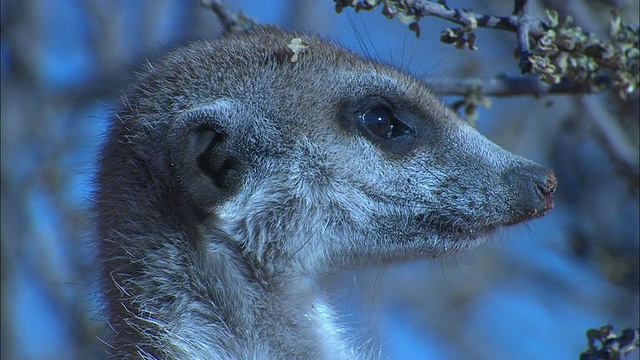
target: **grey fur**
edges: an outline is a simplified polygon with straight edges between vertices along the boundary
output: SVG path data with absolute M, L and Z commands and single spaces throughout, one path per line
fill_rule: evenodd
M 542 216 L 552 208 L 555 179 L 549 171 L 490 142 L 458 118 L 421 83 L 400 72 L 362 58 L 312 36 L 263 27 L 247 32 L 232 34 L 210 42 L 197 42 L 169 54 L 162 60 L 150 65 L 124 99 L 125 106 L 112 121 L 101 155 L 96 198 L 99 215 L 99 241 L 110 324 L 114 330 L 113 355 L 118 358 L 225 359 L 332 359 L 365 357 L 347 343 L 315 285 L 318 276 L 336 270 L 443 256 L 472 248 L 497 227 Z M 377 135 L 362 122 L 377 109 L 393 116 L 398 136 Z M 297 37 L 307 48 L 296 57 L 288 46 Z

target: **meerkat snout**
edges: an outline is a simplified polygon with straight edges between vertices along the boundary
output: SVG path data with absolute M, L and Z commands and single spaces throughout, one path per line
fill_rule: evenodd
M 230 358 L 331 359 L 359 357 L 340 333 L 314 282 L 322 274 L 332 271 L 453 254 L 477 246 L 493 229 L 542 216 L 552 209 L 556 180 L 550 170 L 500 148 L 465 123 L 420 82 L 398 70 L 367 60 L 314 36 L 290 33 L 266 26 L 249 31 L 233 33 L 209 42 L 197 42 L 172 52 L 144 72 L 126 94 L 124 106 L 112 120 L 99 161 L 96 198 L 98 214 L 99 244 L 110 325 L 114 329 L 113 350 L 116 357 L 226 359 Z

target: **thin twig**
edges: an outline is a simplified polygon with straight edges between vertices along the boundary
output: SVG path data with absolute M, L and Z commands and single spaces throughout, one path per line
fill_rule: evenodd
M 480 91 L 484 96 L 504 97 L 527 96 L 539 96 L 551 94 L 559 95 L 564 94 L 582 94 L 598 92 L 598 88 L 605 87 L 611 83 L 611 79 L 605 76 L 599 77 L 593 82 L 578 83 L 569 81 L 563 81 L 557 84 L 546 84 L 533 77 L 519 77 L 497 76 L 492 78 L 472 79 L 449 78 L 425 79 L 425 83 L 436 93 L 440 95 L 456 95 L 463 96 L 475 91 Z
M 528 33 L 532 36 L 537 37 L 542 36 L 546 26 L 542 21 L 524 16 L 513 14 L 509 16 L 499 17 L 490 15 L 478 14 L 472 11 L 451 8 L 443 4 L 424 0 L 406 0 L 407 5 L 411 8 L 413 13 L 419 17 L 425 17 L 429 16 L 436 17 L 456 23 L 465 26 L 474 21 L 479 28 L 502 30 L 513 32 L 518 32 L 518 26 L 522 21 L 526 22 L 529 29 Z
M 624 171 L 632 175 L 637 179 L 640 174 L 640 166 L 637 145 L 633 145 L 624 130 L 620 126 L 617 120 L 605 109 L 604 105 L 600 99 L 588 97 L 582 97 L 581 102 L 586 114 L 589 114 L 597 130 L 597 134 L 601 139 L 605 149 L 608 151 L 612 158 L 616 160 L 622 167 Z
M 528 9 L 527 6 L 527 0 L 515 0 L 515 6 L 513 14 L 518 18 L 517 31 L 517 35 L 519 50 L 519 66 L 522 74 L 530 73 L 532 69 L 532 65 L 529 60 L 531 55 L 529 34 L 530 32 L 530 21 L 527 14 Z
M 238 25 L 238 16 L 229 11 L 226 6 L 223 5 L 221 0 L 201 0 L 200 2 L 201 6 L 212 10 L 218 17 L 224 29 L 224 32 L 228 32 Z

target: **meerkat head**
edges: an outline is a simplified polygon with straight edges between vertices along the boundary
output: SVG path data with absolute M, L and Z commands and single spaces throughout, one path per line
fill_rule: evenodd
M 127 178 L 126 182 L 151 181 L 161 190 L 152 194 L 136 194 L 159 218 L 180 228 L 186 228 L 204 244 L 224 240 L 265 269 L 310 272 L 432 257 L 454 253 L 480 243 L 484 236 L 496 228 L 542 216 L 552 209 L 555 178 L 551 172 L 490 142 L 441 103 L 422 83 L 399 71 L 362 58 L 312 36 L 289 33 L 262 26 L 252 31 L 232 34 L 215 41 L 195 43 L 150 66 L 126 100 L 127 107 L 113 127 L 118 146 L 127 146 L 129 156 L 140 162 L 109 160 L 113 171 Z

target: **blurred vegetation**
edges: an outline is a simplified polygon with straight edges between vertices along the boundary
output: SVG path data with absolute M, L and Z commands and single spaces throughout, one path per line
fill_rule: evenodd
M 2 359 L 23 359 L 26 350 L 19 327 L 37 317 L 51 326 L 50 332 L 64 340 L 50 352 L 50 359 L 105 358 L 99 336 L 108 327 L 100 313 L 100 302 L 92 244 L 92 189 L 93 163 L 105 123 L 117 106 L 119 93 L 138 64 L 190 39 L 214 37 L 222 28 L 213 12 L 172 0 L 128 1 L 99 1 L 3 0 L 1 4 L 2 68 L 2 176 L 2 235 Z M 567 76 L 598 81 L 601 67 L 608 69 L 612 80 L 603 86 L 614 91 L 592 96 L 552 97 L 539 93 L 509 110 L 493 97 L 489 115 L 498 125 L 493 133 L 503 146 L 520 153 L 537 156 L 555 169 L 559 182 L 557 214 L 564 210 L 572 215 L 556 236 L 567 241 L 568 253 L 553 248 L 557 256 L 603 276 L 618 294 L 573 294 L 573 279 L 563 283 L 556 275 L 536 272 L 518 260 L 491 254 L 472 271 L 495 280 L 461 281 L 434 278 L 432 269 L 409 273 L 410 287 L 395 279 L 384 282 L 389 294 L 378 294 L 377 301 L 415 309 L 414 320 L 453 340 L 467 327 L 473 301 L 509 274 L 522 283 L 527 278 L 558 285 L 556 298 L 571 300 L 619 320 L 637 314 L 639 270 L 637 226 L 638 188 L 638 156 L 639 130 L 637 1 L 610 0 L 582 1 L 539 0 L 530 2 L 537 16 L 552 24 L 545 34 L 529 43 L 535 70 L 550 83 Z M 460 28 L 443 30 L 445 38 L 479 51 L 450 73 L 473 84 L 467 94 L 452 101 L 472 119 L 489 104 L 485 80 L 477 74 L 486 53 L 474 58 L 490 43 L 512 49 L 518 44 L 514 37 L 487 36 L 471 23 Z M 294 19 L 289 24 L 304 26 L 320 22 L 327 34 L 332 24 L 311 11 L 318 1 L 294 1 L 279 11 Z M 405 1 L 386 1 L 386 16 L 396 16 L 418 34 L 418 19 L 406 13 Z M 474 2 L 474 10 L 508 14 L 513 10 L 513 2 L 482 0 Z M 492 358 L 478 354 L 477 333 L 456 345 L 459 352 L 477 358 Z M 25 308 L 25 282 L 34 289 L 48 308 Z M 456 274 L 459 263 L 436 263 Z M 432 36 L 422 19 L 422 41 Z M 506 72 L 519 66 L 505 62 L 498 65 Z M 586 34 L 611 34 L 609 42 Z M 425 296 L 424 288 L 437 289 L 437 296 Z M 41 341 L 42 334 L 33 334 L 32 345 Z M 443 75 L 435 74 L 425 82 L 437 81 Z M 376 5 L 377 1 L 358 2 Z M 618 10 L 612 19 L 611 8 Z

